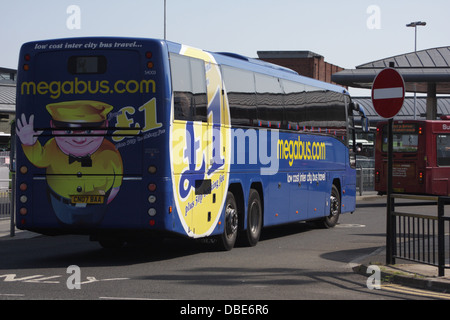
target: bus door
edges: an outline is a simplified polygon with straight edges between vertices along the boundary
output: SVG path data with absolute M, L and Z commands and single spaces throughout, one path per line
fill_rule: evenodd
M 431 174 L 431 179 L 426 180 L 431 182 L 431 186 L 432 194 L 443 195 L 447 196 L 450 195 L 450 180 L 449 176 L 450 168 L 450 134 L 441 130 L 438 126 L 445 129 L 450 128 L 450 125 L 443 123 L 439 123 L 435 125 L 440 129 L 438 133 L 438 130 L 433 130 L 433 137 L 436 137 L 436 166 L 434 169 L 434 156 L 431 155 L 432 151 L 428 154 L 427 159 L 430 165 L 428 166 L 430 167 L 426 174 Z M 434 144 L 434 141 L 431 142 Z
M 24 126 L 28 125 L 34 128 L 35 141 L 22 141 L 22 147 L 28 162 L 24 159 L 22 163 L 32 163 L 28 166 L 32 179 L 32 210 L 35 227 L 57 227 L 61 226 L 87 228 L 100 225 L 111 228 L 123 228 L 138 226 L 139 200 L 143 197 L 136 183 L 142 180 L 143 140 L 138 127 L 144 127 L 143 116 L 139 119 L 140 109 L 146 103 L 140 94 L 132 94 L 141 90 L 140 84 L 143 76 L 139 51 L 128 50 L 69 50 L 40 51 L 31 60 L 28 82 L 21 87 L 22 100 L 28 104 L 20 109 L 18 129 L 24 131 Z M 124 126 L 128 127 L 121 130 L 115 128 Z

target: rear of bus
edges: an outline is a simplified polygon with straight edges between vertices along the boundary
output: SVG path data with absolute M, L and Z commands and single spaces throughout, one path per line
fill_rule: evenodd
M 62 39 L 27 43 L 22 46 L 19 61 L 16 122 L 17 158 L 16 220 L 17 227 L 46 234 L 62 234 L 73 233 L 97 235 L 115 235 L 132 232 L 164 229 L 164 215 L 157 215 L 170 205 L 164 197 L 165 179 L 169 174 L 164 165 L 168 158 L 168 137 L 166 125 L 170 116 L 169 82 L 165 72 L 168 68 L 168 54 L 164 42 L 154 40 L 115 38 L 82 38 L 78 39 Z
M 426 160 L 427 148 L 432 146 L 426 143 L 426 123 L 423 121 L 395 121 L 393 133 L 393 180 L 392 184 L 393 192 L 398 193 L 426 194 L 426 182 L 425 177 L 427 164 Z M 375 190 L 382 194 L 387 193 L 388 153 L 388 126 L 387 122 L 382 122 L 377 125 L 375 160 Z

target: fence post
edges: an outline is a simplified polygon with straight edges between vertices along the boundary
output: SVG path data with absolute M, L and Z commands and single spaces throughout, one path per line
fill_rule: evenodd
M 359 193 L 361 197 L 363 193 L 363 170 L 361 166 L 359 166 L 359 174 L 360 172 L 359 179 Z M 358 172 L 358 169 L 357 170 Z
M 16 177 L 16 152 L 15 148 L 16 136 L 15 128 L 16 126 L 15 121 L 12 121 L 11 126 L 11 135 L 10 159 L 11 185 L 11 192 L 10 196 L 11 200 L 10 213 L 10 236 L 13 237 L 15 236 L 15 199 L 16 193 L 15 195 Z
M 438 276 L 442 278 L 445 274 L 445 229 L 444 222 L 445 224 L 444 217 L 444 207 L 445 201 L 442 197 L 438 197 Z

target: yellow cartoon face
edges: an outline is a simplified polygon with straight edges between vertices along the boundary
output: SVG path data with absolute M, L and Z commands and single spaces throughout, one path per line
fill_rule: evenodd
M 102 144 L 108 123 L 107 118 L 107 114 L 114 108 L 104 103 L 93 101 L 71 101 L 46 105 L 47 109 L 52 117 L 51 125 L 56 142 L 60 150 L 66 154 L 76 157 L 82 157 L 94 154 Z

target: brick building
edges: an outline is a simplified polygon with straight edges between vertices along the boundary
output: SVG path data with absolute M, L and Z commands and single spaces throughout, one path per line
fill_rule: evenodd
M 297 72 L 301 75 L 305 76 L 326 82 L 333 83 L 331 80 L 331 75 L 344 69 L 338 66 L 329 63 L 325 61 L 323 56 L 310 51 L 258 51 L 257 53 L 260 60 L 283 66 L 291 69 Z

